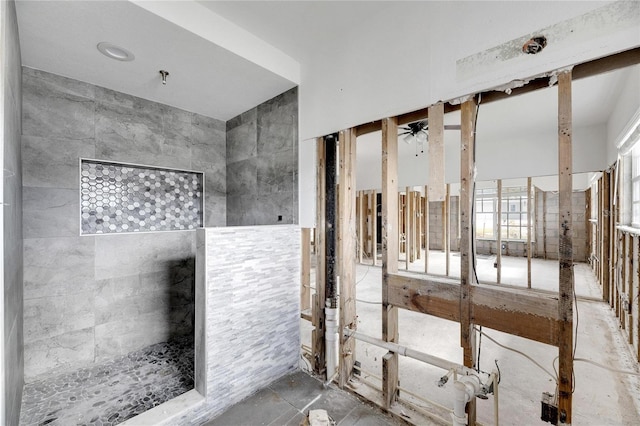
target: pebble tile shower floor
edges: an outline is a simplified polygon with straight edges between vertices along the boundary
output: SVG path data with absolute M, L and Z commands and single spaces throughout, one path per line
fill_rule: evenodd
M 193 388 L 193 363 L 194 357 L 193 338 L 189 337 L 156 344 L 106 363 L 57 376 L 44 380 L 25 384 L 20 422 L 21 426 L 60 425 L 81 425 L 114 426 L 175 397 Z

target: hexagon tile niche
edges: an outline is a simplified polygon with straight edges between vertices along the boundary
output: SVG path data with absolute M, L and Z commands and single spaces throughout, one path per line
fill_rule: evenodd
M 203 226 L 203 173 L 107 162 L 103 161 L 81 159 L 80 188 L 81 194 L 81 234 L 95 234 L 181 230 L 195 229 Z

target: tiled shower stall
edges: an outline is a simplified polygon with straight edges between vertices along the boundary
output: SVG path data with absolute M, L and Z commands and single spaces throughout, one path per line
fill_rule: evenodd
M 185 383 L 193 385 L 194 291 L 196 242 L 195 227 L 205 226 L 289 224 L 297 222 L 297 89 L 292 89 L 227 122 L 192 113 L 38 70 L 22 68 L 22 167 L 24 270 L 24 377 L 26 388 L 58 379 L 82 381 L 85 376 L 114 375 L 118 363 L 125 367 L 158 352 L 181 361 L 173 370 L 192 376 Z M 172 222 L 164 210 L 191 202 L 202 202 L 203 209 L 175 213 Z M 110 206 L 124 179 L 133 193 L 119 199 L 122 204 Z M 189 186 L 160 207 L 162 197 L 172 191 L 175 186 Z M 45 418 L 23 418 L 24 425 L 57 418 L 55 413 Z M 104 194 L 104 205 L 86 194 Z M 111 179 L 111 186 L 97 186 L 97 179 Z M 126 418 L 122 414 L 105 423 L 116 424 Z M 176 175 L 175 179 L 159 179 L 162 172 Z M 173 347 L 157 349 L 167 342 L 177 342 Z M 155 385 L 158 374 L 148 373 Z M 47 394 L 60 392 L 54 385 Z M 151 220 L 148 213 L 158 211 Z

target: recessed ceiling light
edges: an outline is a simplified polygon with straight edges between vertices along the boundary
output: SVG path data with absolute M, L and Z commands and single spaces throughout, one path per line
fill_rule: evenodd
M 121 61 L 132 61 L 136 58 L 132 53 L 127 50 L 123 48 L 107 42 L 101 42 L 97 44 L 97 48 L 101 53 L 110 58 Z

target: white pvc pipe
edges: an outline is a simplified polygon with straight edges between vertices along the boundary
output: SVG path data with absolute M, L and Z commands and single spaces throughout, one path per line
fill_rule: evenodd
M 467 388 L 463 382 L 457 381 L 454 384 L 455 395 L 454 398 L 454 407 L 452 417 L 453 426 L 467 426 L 467 415 L 465 411 L 466 404 L 469 400 L 467 392 Z
M 404 356 L 419 360 L 431 365 L 447 370 L 453 370 L 456 372 L 463 374 L 477 374 L 474 370 L 439 357 L 420 352 L 392 342 L 386 342 L 382 340 L 368 336 L 357 331 L 345 328 L 343 333 L 347 336 L 351 336 L 357 339 L 389 350 Z
M 480 379 L 476 376 L 463 376 L 460 380 L 454 382 L 455 397 L 454 402 L 454 409 L 452 415 L 453 426 L 466 426 L 468 418 L 465 409 L 468 402 L 472 400 L 481 388 Z
M 325 322 L 326 326 L 325 337 L 325 345 L 326 365 L 327 369 L 326 373 L 327 385 L 336 377 L 339 363 L 339 344 L 338 321 L 338 308 L 325 307 Z

